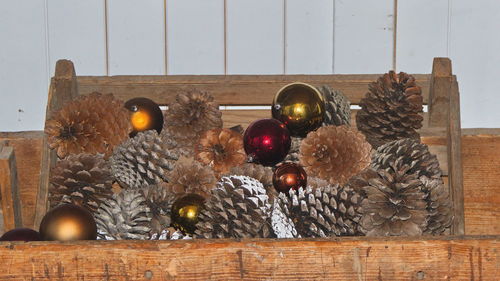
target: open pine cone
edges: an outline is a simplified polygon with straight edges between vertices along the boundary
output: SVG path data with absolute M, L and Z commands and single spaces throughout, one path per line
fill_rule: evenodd
M 152 217 L 150 225 L 151 230 L 150 235 L 152 237 L 161 237 L 163 232 L 167 231 L 170 233 L 172 232 L 168 229 L 171 223 L 171 212 L 172 206 L 175 201 L 176 196 L 172 193 L 169 190 L 165 183 L 158 183 L 160 184 L 146 186 L 139 189 L 143 196 L 144 196 L 146 205 L 149 207 Z
M 325 85 L 318 88 L 324 97 L 325 103 L 325 117 L 323 122 L 323 126 L 332 125 L 338 126 L 343 125 L 350 126 L 351 118 L 350 102 L 344 95 L 341 91 L 335 90 Z
M 300 149 L 300 162 L 308 174 L 327 180 L 333 184 L 339 183 L 344 184 L 352 177 L 367 167 L 370 163 L 371 146 L 366 141 L 363 135 L 346 126 L 324 126 L 315 131 L 310 132 L 302 142 Z
M 150 225 L 152 215 L 145 198 L 139 190 L 135 189 L 125 189 L 120 193 L 115 195 L 111 198 L 101 204 L 95 216 L 98 232 L 99 239 L 110 240 L 119 240 L 130 239 L 145 240 L 149 239 L 151 230 Z
M 113 179 L 109 165 L 103 158 L 103 154 L 77 154 L 75 155 L 70 155 L 64 159 L 57 162 L 56 166 L 51 170 L 50 177 L 49 200 L 51 209 L 61 203 L 69 203 L 79 205 L 94 213 L 101 203 L 112 196 L 112 185 Z
M 59 158 L 63 158 L 70 154 L 89 153 L 93 154 L 102 153 L 107 157 L 112 153 L 114 146 L 119 144 L 128 138 L 128 135 L 132 128 L 129 119 L 129 113 L 124 107 L 123 102 L 114 98 L 112 94 L 103 95 L 95 92 L 88 95 L 80 97 L 73 101 L 66 103 L 59 111 L 55 112 L 51 119 L 46 121 L 45 132 L 48 136 L 48 142 L 51 149 L 56 149 Z
M 168 172 L 174 168 L 174 164 L 178 158 L 177 154 L 169 149 L 169 144 L 162 141 L 155 130 L 140 132 L 134 137 L 129 139 L 115 148 L 113 155 L 110 159 L 111 163 L 112 172 L 116 180 L 126 187 L 137 188 L 148 185 L 156 184 L 163 181 L 168 182 Z
M 291 146 L 289 151 L 287 155 L 283 161 L 288 161 L 296 163 L 299 163 L 300 161 L 300 148 L 303 138 L 295 137 L 291 137 Z
M 196 148 L 196 159 L 202 163 L 210 166 L 218 174 L 223 174 L 228 173 L 231 168 L 245 163 L 247 157 L 243 147 L 243 138 L 241 134 L 229 129 L 213 129 L 203 133 Z
M 212 190 L 212 195 L 200 213 L 196 226 L 195 237 L 202 238 L 255 238 L 259 237 L 263 238 L 270 237 L 273 233 L 268 222 L 271 210 L 271 206 L 268 200 L 266 192 L 261 183 L 254 179 L 243 176 L 229 176 L 221 179 L 216 188 Z
M 169 182 L 167 185 L 168 190 L 177 198 L 179 198 L 187 194 L 197 194 L 207 199 L 210 195 L 210 191 L 215 187 L 217 181 L 213 171 L 209 166 L 205 166 L 198 162 L 193 160 L 188 160 L 184 161 L 178 161 L 174 169 L 169 174 Z
M 276 190 L 273 185 L 273 172 L 272 168 L 253 163 L 246 163 L 239 166 L 232 167 L 229 173 L 224 176 L 234 175 L 241 176 L 246 176 L 258 180 L 265 188 L 270 199 L 273 199 L 277 194 Z
M 427 194 L 423 191 L 424 185 L 415 174 L 408 173 L 408 167 L 401 169 L 392 169 L 392 171 L 367 169 L 361 174 L 353 178 L 349 185 L 355 190 L 359 191 L 365 197 L 361 204 L 361 209 L 362 217 L 360 223 L 360 230 L 368 236 L 414 236 L 421 235 L 426 230 L 429 213 L 427 210 Z
M 397 74 L 393 71 L 390 71 L 369 85 L 369 91 L 360 103 L 361 109 L 357 112 L 356 119 L 358 130 L 362 132 L 366 137 L 368 142 L 375 148 L 385 143 L 402 138 L 419 138 L 419 134 L 416 130 L 421 128 L 423 119 L 421 112 L 423 112 L 423 99 L 420 87 L 416 85 L 415 78 L 403 72 Z
M 419 178 L 423 185 L 423 191 L 427 193 L 428 195 L 426 199 L 427 203 L 427 209 L 429 213 L 428 224 L 423 234 L 436 235 L 444 234 L 446 230 L 449 230 L 453 221 L 453 211 L 451 198 L 449 192 L 448 187 L 444 185 L 441 179 L 433 179 L 423 176 Z

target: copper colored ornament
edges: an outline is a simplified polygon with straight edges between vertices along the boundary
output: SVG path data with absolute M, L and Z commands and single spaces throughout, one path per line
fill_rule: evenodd
M 133 130 L 130 134 L 130 138 L 131 137 L 135 136 L 138 132 L 150 130 L 156 130 L 159 134 L 163 127 L 164 120 L 163 119 L 163 114 L 158 104 L 151 100 L 147 98 L 134 98 L 129 100 L 125 104 L 125 108 L 127 108 L 131 113 L 130 119 Z
M 314 87 L 308 84 L 298 82 L 287 85 L 278 91 L 273 101 L 272 110 L 272 114 L 273 118 L 278 119 L 286 125 L 290 132 L 291 136 L 298 137 L 305 137 L 309 131 L 313 131 L 320 127 L 324 119 L 325 113 L 325 103 L 322 94 Z
M 9 231 L 5 233 L 0 237 L 0 241 L 27 241 L 25 242 L 32 241 L 40 241 L 41 239 L 40 234 L 36 231 L 29 228 L 17 228 Z
M 95 240 L 97 237 L 97 230 L 96 223 L 91 213 L 79 206 L 70 204 L 62 204 L 50 210 L 43 218 L 40 227 L 40 234 L 43 240 L 50 241 L 63 241 L 86 240 Z
M 186 233 L 193 234 L 196 228 L 195 226 L 198 221 L 199 215 L 205 201 L 203 197 L 199 195 L 195 194 L 189 194 L 177 200 L 172 206 L 171 218 L 173 223 L 174 227 Z
M 260 119 L 249 125 L 244 134 L 243 138 L 245 151 L 251 161 L 266 166 L 273 166 L 283 160 L 288 153 L 291 145 L 291 140 L 289 132 L 285 125 L 276 119 Z
M 304 169 L 299 165 L 295 163 L 291 162 L 285 162 L 278 165 L 275 170 L 273 176 L 273 184 L 276 190 L 280 192 L 288 194 L 290 189 L 297 190 L 301 187 L 305 188 L 307 185 L 307 175 Z

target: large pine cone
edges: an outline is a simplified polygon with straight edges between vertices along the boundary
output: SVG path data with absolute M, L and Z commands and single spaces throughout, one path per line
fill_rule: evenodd
M 423 183 L 419 180 L 415 174 L 408 173 L 408 167 L 401 170 L 394 169 L 390 172 L 385 170 L 380 170 L 376 171 L 368 169 L 360 175 L 352 179 L 350 186 L 363 194 L 365 198 L 362 202 L 362 218 L 360 222 L 360 230 L 368 236 L 413 236 L 422 235 L 427 226 L 427 221 L 429 214 L 426 201 L 427 195 L 423 190 Z
M 210 195 L 210 191 L 215 187 L 217 181 L 213 171 L 210 167 L 204 166 L 198 162 L 193 160 L 189 160 L 183 161 L 179 160 L 176 164 L 175 168 L 169 173 L 169 182 L 167 186 L 170 192 L 177 198 L 179 198 L 187 194 L 195 193 L 207 199 Z
M 391 170 L 393 166 L 397 169 L 402 169 L 404 165 L 409 167 L 408 173 L 415 174 L 419 177 L 424 176 L 436 179 L 440 179 L 441 175 L 441 169 L 436 156 L 430 153 L 427 145 L 421 143 L 419 139 L 411 139 L 408 138 L 390 142 L 377 148 L 372 157 L 372 167 L 376 170 L 380 169 Z
M 333 184 L 339 183 L 344 184 L 352 177 L 364 169 L 370 164 L 371 150 L 371 146 L 366 141 L 363 135 L 346 126 L 324 126 L 315 131 L 310 132 L 302 142 L 300 149 L 300 162 L 308 174 L 327 180 Z
M 165 118 L 164 127 L 162 131 L 162 138 L 169 138 L 176 141 L 179 150 L 183 156 L 190 157 L 194 156 L 194 148 L 201 134 L 208 130 L 216 128 L 222 128 L 222 114 L 219 109 L 219 105 L 209 93 L 196 91 L 192 91 L 177 95 L 176 101 L 170 104 L 168 109 L 165 113 Z
M 341 91 L 333 89 L 325 85 L 318 88 L 324 97 L 325 103 L 325 117 L 323 122 L 323 126 L 332 125 L 338 126 L 343 125 L 350 126 L 351 121 L 351 117 L 350 102 L 344 95 Z
M 64 159 L 57 162 L 56 166 L 50 172 L 50 181 L 49 198 L 51 209 L 61 203 L 70 203 L 82 206 L 93 213 L 97 210 L 101 202 L 112 196 L 112 185 L 113 179 L 109 165 L 103 158 L 102 154 L 79 154 L 75 155 L 70 155 Z
M 299 163 L 300 161 L 300 148 L 303 138 L 295 137 L 291 137 L 291 146 L 289 151 L 287 155 L 284 160 L 284 161 L 288 161 L 296 163 Z
M 245 163 L 247 157 L 243 147 L 243 136 L 235 131 L 228 129 L 212 129 L 202 134 L 196 148 L 196 159 L 202 163 L 211 166 L 217 174 L 221 174 L 228 173 L 231 168 Z
M 360 103 L 361 109 L 357 112 L 356 119 L 358 130 L 362 132 L 366 137 L 369 143 L 375 148 L 385 143 L 402 138 L 419 138 L 419 134 L 416 130 L 421 128 L 423 119 L 421 112 L 423 112 L 423 99 L 420 87 L 416 85 L 415 78 L 403 72 L 397 73 L 391 71 L 369 85 L 369 91 Z
M 159 183 L 161 184 L 151 185 L 140 188 L 140 192 L 141 192 L 145 199 L 146 204 L 149 208 L 152 216 L 152 219 L 150 224 L 151 230 L 150 237 L 161 237 L 161 234 L 166 231 L 171 232 L 167 229 L 171 224 L 171 212 L 172 206 L 175 201 L 176 197 L 173 193 L 169 192 L 169 190 L 165 183 Z
M 128 187 L 137 188 L 148 185 L 156 184 L 163 181 L 168 182 L 168 171 L 172 170 L 175 162 L 178 158 L 177 154 L 169 149 L 169 144 L 162 141 L 155 130 L 140 132 L 134 137 L 129 139 L 120 145 L 116 147 L 114 152 L 110 160 L 113 175 L 121 184 Z
M 205 205 L 199 216 L 199 220 L 196 226 L 195 237 L 204 238 L 254 238 L 259 237 L 264 238 L 273 235 L 268 220 L 271 211 L 271 207 L 265 190 L 261 183 L 254 179 L 243 176 L 231 176 L 227 177 L 222 177 L 216 188 L 212 190 L 212 195 Z
M 231 168 L 230 172 L 226 176 L 233 175 L 242 176 L 246 176 L 258 180 L 265 188 L 270 199 L 272 199 L 277 195 L 276 190 L 273 185 L 273 172 L 272 168 L 253 163 L 245 163 L 245 164 Z
M 337 185 L 328 185 L 313 189 L 310 185 L 306 188 L 300 188 L 296 191 L 290 190 L 289 194 L 280 193 L 278 199 L 282 209 L 286 215 L 292 219 L 298 234 L 302 237 L 323 237 L 353 235 L 358 235 L 358 223 L 361 216 L 358 210 L 362 200 L 360 195 L 349 187 L 341 187 Z
M 423 185 L 423 191 L 427 193 L 427 209 L 429 213 L 428 224 L 423 234 L 436 235 L 445 234 L 445 230 L 449 230 L 453 221 L 453 211 L 451 198 L 449 192 L 448 187 L 444 185 L 441 179 L 432 179 L 424 176 L 419 178 Z
M 95 216 L 99 238 L 106 240 L 119 240 L 130 239 L 145 240 L 149 239 L 151 230 L 150 225 L 152 215 L 145 198 L 139 190 L 133 189 L 125 189 L 120 193 L 115 195 L 110 199 L 101 204 Z
M 70 154 L 89 153 L 93 154 L 102 153 L 107 157 L 112 153 L 114 146 L 119 144 L 124 140 L 128 138 L 128 134 L 132 130 L 129 118 L 129 113 L 124 107 L 123 102 L 114 98 L 112 94 L 103 95 L 95 92 L 85 96 L 82 96 L 75 100 L 67 103 L 58 111 L 54 113 L 53 117 L 46 122 L 45 132 L 48 136 L 48 141 L 50 148 L 57 149 L 57 154 L 61 159 Z

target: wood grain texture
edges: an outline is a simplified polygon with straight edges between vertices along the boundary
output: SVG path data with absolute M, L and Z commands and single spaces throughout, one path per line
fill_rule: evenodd
M 429 96 L 429 110 L 430 114 L 429 119 L 429 126 L 434 127 L 446 127 L 448 123 L 450 96 L 450 91 L 453 77 L 452 76 L 451 60 L 447 58 L 435 58 L 433 62 L 433 68 L 431 76 Z
M 0 271 L 0 280 L 181 280 L 424 280 L 495 280 L 500 262 L 500 241 L 498 236 L 484 237 L 469 237 L 440 238 L 417 239 L 369 239 L 363 238 L 351 239 L 283 240 L 261 239 L 236 241 L 226 240 L 164 241 L 160 242 L 148 241 L 85 242 L 67 243 L 47 242 L 13 243 L 6 242 L 0 243 L 0 260 L 3 265 L 9 265 L 8 269 Z
M 368 84 L 376 80 L 382 74 L 361 74 L 357 75 L 225 75 L 202 75 L 144 76 L 77 76 L 79 94 L 85 95 L 95 91 L 103 93 L 112 93 L 123 101 L 135 97 L 147 97 L 161 104 L 169 104 L 178 93 L 193 89 L 209 91 L 221 105 L 267 105 L 272 103 L 272 99 L 277 91 L 287 84 L 298 81 L 304 82 L 317 86 L 328 85 L 343 92 L 348 97 L 352 104 L 358 104 L 368 90 Z M 425 104 L 427 104 L 430 84 L 430 74 L 414 74 L 417 84 L 421 86 Z
M 7 146 L 6 141 L 0 141 L 0 197 L 3 219 L 3 231 L 5 231 L 22 226 L 21 204 L 19 192 L 16 161 L 15 154 L 13 147 Z

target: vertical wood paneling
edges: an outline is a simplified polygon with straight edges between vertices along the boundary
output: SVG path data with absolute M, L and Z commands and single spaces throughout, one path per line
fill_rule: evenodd
M 363 0 L 335 0 L 334 46 L 334 73 L 380 73 L 385 72 L 392 68 L 393 38 L 393 14 L 394 0 L 367 1 Z
M 167 12 L 168 74 L 224 74 L 224 0 L 218 0 L 210 1 L 202 0 L 167 0 Z
M 432 59 L 435 57 L 447 57 L 448 23 L 448 4 L 449 0 L 405 0 L 398 2 L 397 59 L 397 70 L 413 73 L 430 73 L 432 70 Z M 421 16 L 425 15 L 425 19 Z
M 0 101 L 0 131 L 37 130 L 43 128 L 49 76 L 47 63 L 46 34 L 45 1 L 37 0 L 21 1 L 10 0 L 1 2 L 0 9 Z
M 500 2 L 496 0 L 473 1 L 461 0 L 453 0 L 451 4 L 450 36 L 449 51 L 453 64 L 453 71 L 457 76 L 460 88 L 462 109 L 462 127 L 500 127 L 500 113 L 498 109 L 500 102 L 498 91 L 498 82 L 500 75 L 500 16 Z
M 277 0 L 273 1 L 265 0 L 227 0 L 227 70 L 229 74 L 278 74 L 283 73 L 284 57 L 283 32 L 283 0 Z
M 70 59 L 74 64 L 78 75 L 106 75 L 106 56 L 105 27 L 104 0 L 88 0 L 84 1 L 74 0 L 48 0 L 48 20 L 50 51 L 49 54 L 50 73 L 53 74 L 57 59 Z
M 165 74 L 165 64 L 164 37 L 165 33 L 164 26 L 164 0 L 149 0 L 145 1 L 135 0 L 108 0 L 108 27 L 109 69 L 110 75 L 135 74 Z
M 286 23 L 286 73 L 291 74 L 324 74 L 332 72 L 333 40 L 333 20 L 334 2 L 330 0 L 319 0 L 315 1 L 305 0 L 287 0 Z

